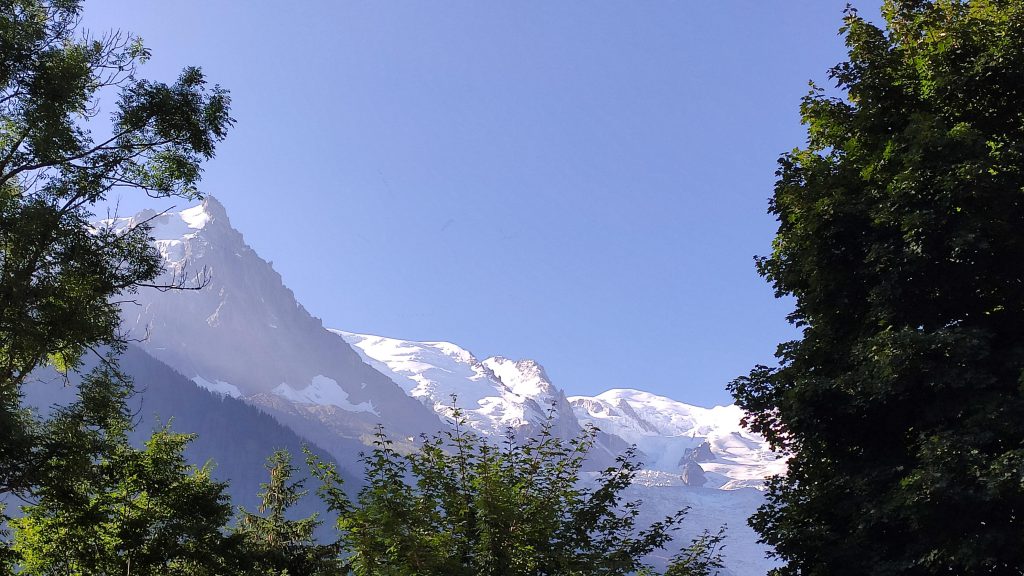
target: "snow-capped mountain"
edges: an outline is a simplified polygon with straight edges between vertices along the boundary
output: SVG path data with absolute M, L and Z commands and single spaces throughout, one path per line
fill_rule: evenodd
M 496 356 L 480 360 L 460 346 L 447 342 L 418 342 L 332 330 L 356 349 L 367 363 L 400 385 L 409 394 L 434 410 L 441 418 L 450 419 L 456 406 L 462 412 L 469 426 L 479 433 L 489 436 L 501 436 L 511 428 L 519 438 L 536 434 L 545 423 L 550 425 L 554 434 L 566 439 L 580 435 L 582 428 L 563 391 L 553 386 L 541 365 L 531 360 L 515 361 Z M 608 466 L 629 445 L 619 437 L 602 431 L 598 434 L 589 467 L 602 468 Z
M 133 217 L 105 221 L 102 225 L 120 228 L 147 223 L 167 266 L 164 282 L 199 279 L 202 290 L 142 290 L 122 311 L 123 326 L 137 337 L 146 335 L 141 348 L 190 378 L 196 385 L 258 406 L 301 435 L 332 452 L 341 461 L 353 462 L 352 439 L 366 442 L 375 425 L 382 424 L 393 439 L 411 444 L 419 434 L 445 429 L 456 405 L 464 414 L 468 425 L 484 436 L 497 436 L 512 428 L 520 436 L 534 434 L 548 417 L 556 435 L 571 438 L 589 424 L 600 429 L 592 466 L 599 468 L 634 443 L 646 468 L 631 491 L 654 504 L 646 508 L 653 519 L 668 509 L 693 506 L 688 533 L 730 525 L 728 566 L 735 574 L 764 574 L 771 565 L 745 520 L 763 499 L 759 489 L 767 476 L 782 471 L 785 464 L 760 439 L 740 426 L 741 412 L 736 406 L 701 408 L 636 390 L 615 389 L 593 397 L 569 396 L 551 381 L 540 364 L 532 360 L 512 360 L 496 356 L 480 359 L 460 346 L 446 342 L 419 342 L 327 329 L 298 303 L 277 272 L 245 243 L 241 234 L 232 228 L 222 205 L 208 197 L 201 205 L 172 213 L 143 212 Z
M 613 389 L 594 397 L 575 396 L 568 398 L 580 422 L 592 424 L 637 446 L 650 458 L 644 463 L 648 469 L 665 472 L 684 471 L 688 463 L 695 463 L 705 475 L 707 487 L 728 490 L 745 487 L 760 488 L 766 477 L 784 472 L 786 462 L 769 449 L 764 439 L 744 429 L 740 424 L 743 413 L 736 405 L 720 406 L 709 409 L 690 405 L 650 393 L 626 389 Z
M 147 223 L 167 266 L 160 283 L 184 282 L 188 285 L 204 284 L 201 290 L 141 290 L 122 310 L 122 325 L 134 338 L 145 337 L 142 348 L 193 380 L 197 385 L 260 405 L 323 445 L 336 435 L 352 438 L 366 437 L 380 421 L 396 434 L 406 437 L 444 426 L 435 413 L 410 396 L 386 376 L 366 365 L 354 350 L 302 307 L 276 271 L 246 244 L 241 234 L 232 228 L 222 205 L 208 197 L 201 205 L 177 212 L 159 214 L 147 210 L 133 217 L 103 222 L 108 226 L 123 227 Z
M 501 358 L 489 358 L 481 362 L 465 349 L 449 342 L 416 342 L 333 330 L 357 350 L 368 364 L 389 377 L 409 394 L 443 415 L 450 415 L 456 405 L 464 412 L 471 427 L 484 434 L 501 435 L 507 427 L 517 428 L 542 423 L 549 407 L 575 421 L 575 417 L 564 396 L 548 382 L 540 367 L 532 363 L 521 362 L 522 372 L 514 363 Z M 506 383 L 493 369 L 498 368 L 509 379 Z M 529 377 L 522 373 L 529 370 Z

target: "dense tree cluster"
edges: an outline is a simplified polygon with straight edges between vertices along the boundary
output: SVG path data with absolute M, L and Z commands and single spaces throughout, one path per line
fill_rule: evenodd
M 585 478 L 581 468 L 593 444 L 594 429 L 566 443 L 545 427 L 538 436 L 519 444 L 511 433 L 499 447 L 468 430 L 461 415 L 456 410 L 453 430 L 425 439 L 416 451 L 406 455 L 396 452 L 382 430 L 377 431 L 373 450 L 363 458 L 365 471 L 364 485 L 354 500 L 343 491 L 332 466 L 312 460 L 313 472 L 322 482 L 321 494 L 338 515 L 339 547 L 346 552 L 346 569 L 356 576 L 384 575 L 463 576 L 499 575 L 514 576 L 545 575 L 568 576 L 654 574 L 653 568 L 644 562 L 646 556 L 669 545 L 686 512 L 681 510 L 644 529 L 637 525 L 640 501 L 622 502 L 622 492 L 633 480 L 639 467 L 631 452 L 621 455 L 616 464 L 592 478 Z M 706 533 L 676 554 L 666 574 L 681 576 L 711 575 L 721 566 L 720 546 L 723 535 Z
M 61 409 L 43 425 L 42 439 L 48 443 L 49 459 L 40 462 L 42 474 L 31 495 L 35 504 L 23 507 L 25 515 L 11 522 L 14 530 L 13 550 L 22 575 L 76 574 L 152 574 L 183 575 L 225 574 L 234 549 L 222 529 L 233 513 L 224 492 L 225 485 L 211 479 L 209 467 L 195 468 L 186 463 L 183 452 L 190 437 L 164 429 L 156 431 L 140 450 L 127 442 L 133 419 L 127 407 L 125 379 L 107 365 L 91 373 L 80 383 L 78 401 Z
M 876 26 L 849 9 L 843 29 L 850 58 L 830 71 L 840 94 L 814 88 L 801 107 L 809 145 L 782 156 L 771 211 L 780 221 L 771 256 L 758 260 L 758 269 L 781 294 L 796 299 L 790 320 L 803 331 L 801 339 L 779 346 L 779 368 L 759 367 L 731 385 L 738 402 L 751 413 L 749 424 L 791 456 L 787 474 L 771 482 L 767 502 L 751 522 L 786 564 L 778 574 L 833 575 L 1022 574 L 1024 565 L 1024 273 L 1024 2 L 1017 0 L 885 0 L 885 27 Z

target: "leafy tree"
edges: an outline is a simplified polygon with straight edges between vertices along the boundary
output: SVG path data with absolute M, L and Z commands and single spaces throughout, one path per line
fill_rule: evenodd
M 365 484 L 353 502 L 343 491 L 334 468 L 311 458 L 313 472 L 323 483 L 320 493 L 339 517 L 340 547 L 347 559 L 347 573 L 358 575 L 560 575 L 622 575 L 653 572 L 643 557 L 668 545 L 686 512 L 681 510 L 646 528 L 638 529 L 639 501 L 623 501 L 621 492 L 634 480 L 638 467 L 631 451 L 618 458 L 618 465 L 589 478 L 581 469 L 594 437 L 593 429 L 566 443 L 552 434 L 549 427 L 538 437 L 519 444 L 511 433 L 501 447 L 490 444 L 486 439 L 466 430 L 462 416 L 455 413 L 456 430 L 425 438 L 418 450 L 404 456 L 395 451 L 381 428 L 377 430 L 373 450 L 364 456 Z M 680 552 L 668 573 L 678 576 L 704 576 L 720 567 L 721 534 L 705 534 L 696 544 Z
M 850 57 L 829 72 L 841 95 L 814 88 L 801 105 L 809 145 L 782 156 L 771 209 L 780 222 L 772 254 L 756 264 L 778 293 L 796 298 L 790 321 L 803 330 L 801 339 L 780 345 L 778 368 L 760 366 L 731 385 L 739 404 L 750 412 L 749 424 L 790 456 L 788 473 L 770 482 L 767 501 L 751 522 L 786 564 L 777 574 L 834 575 L 1021 574 L 1024 570 L 1024 235 L 1024 124 L 1020 111 L 1024 88 L 1024 2 L 1017 0 L 886 0 L 883 5 L 884 29 L 869 23 L 850 8 L 843 29 Z
M 247 562 L 255 564 L 255 573 L 266 575 L 288 574 L 314 576 L 318 574 L 334 574 L 339 564 L 335 546 L 317 544 L 313 531 L 322 523 L 316 515 L 298 520 L 288 519 L 288 510 L 307 494 L 302 480 L 291 481 L 296 470 L 287 451 L 279 450 L 267 459 L 266 467 L 270 476 L 269 482 L 262 484 L 261 498 L 262 502 L 258 510 L 263 516 L 240 509 L 240 520 L 236 531 L 243 539 Z
M 139 38 L 118 31 L 97 37 L 79 31 L 81 4 L 76 0 L 0 0 L 0 317 L 0 476 L 0 496 L 11 494 L 30 499 L 45 479 L 38 474 L 42 443 L 54 440 L 39 437 L 41 423 L 21 406 L 21 387 L 32 371 L 48 363 L 65 372 L 79 367 L 83 353 L 105 347 L 118 352 L 124 341 L 118 333 L 118 298 L 154 281 L 160 271 L 160 258 L 149 243 L 147 226 L 118 231 L 91 225 L 94 207 L 113 190 L 134 189 L 153 196 L 196 197 L 202 161 L 211 157 L 231 124 L 228 92 L 208 85 L 199 68 L 186 68 L 172 85 L 138 78 L 135 71 L 150 55 Z M 99 116 L 103 99 L 110 118 Z
M 210 158 L 231 123 L 228 94 L 219 87 L 209 89 L 199 68 L 186 68 L 176 82 L 170 85 L 136 78 L 136 67 L 150 56 L 138 38 L 117 32 L 98 38 L 78 33 L 81 4 L 73 0 L 0 0 L 0 297 L 6 304 L 0 313 L 0 389 L 17 387 L 32 370 L 48 360 L 73 368 L 84 350 L 99 344 L 117 344 L 118 309 L 111 298 L 153 280 L 160 271 L 158 256 L 148 242 L 145 226 L 122 234 L 90 226 L 91 208 L 113 189 L 135 188 L 153 196 L 196 197 L 201 161 Z M 98 121 L 100 96 L 117 97 L 108 123 Z
M 119 345 L 117 297 L 151 281 L 160 273 L 160 259 L 149 243 L 145 225 L 122 233 L 91 227 L 92 208 L 113 189 L 136 188 L 155 196 L 195 196 L 201 160 L 213 156 L 215 143 L 223 138 L 230 123 L 227 92 L 217 87 L 210 89 L 198 68 L 186 68 L 173 85 L 137 79 L 135 67 L 149 56 L 139 38 L 116 32 L 97 38 L 78 33 L 81 3 L 71 0 L 0 0 L 0 302 L 0 396 L 3 424 L 16 435 L 22 423 L 17 415 L 20 386 L 33 369 L 49 362 L 64 370 L 76 367 L 83 352 L 101 345 Z M 99 122 L 99 102 L 102 95 L 117 99 L 108 123 Z M 17 455 L 11 454 L 0 465 L 7 489 L 19 488 L 7 469 Z
M 166 427 L 155 432 L 142 450 L 130 446 L 127 435 L 133 423 L 125 401 L 130 391 L 109 365 L 103 365 L 84 379 L 79 388 L 79 399 L 41 426 L 39 451 L 47 457 L 38 461 L 44 481 L 34 490 L 35 503 L 23 507 L 24 516 L 11 522 L 15 532 L 14 551 L 19 554 L 20 574 L 34 575 L 150 574 L 163 575 L 222 574 L 231 564 L 235 548 L 223 529 L 232 514 L 223 483 L 211 480 L 209 467 L 196 468 L 187 464 L 182 453 L 191 437 L 170 432 Z

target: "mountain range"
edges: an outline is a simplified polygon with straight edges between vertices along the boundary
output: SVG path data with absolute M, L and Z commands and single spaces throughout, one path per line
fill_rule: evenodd
M 591 424 L 600 431 L 588 466 L 594 470 L 605 467 L 632 444 L 645 465 L 627 496 L 645 501 L 644 514 L 650 522 L 673 508 L 691 507 L 681 538 L 727 525 L 726 565 L 728 573 L 744 576 L 764 573 L 773 565 L 745 520 L 763 500 L 764 479 L 785 470 L 785 462 L 759 437 L 741 427 L 742 412 L 737 406 L 700 407 L 634 389 L 614 389 L 595 396 L 572 396 L 552 382 L 539 362 L 530 359 L 482 358 L 451 342 L 419 342 L 329 328 L 305 309 L 272 266 L 246 244 L 241 233 L 232 227 L 225 208 L 210 196 L 199 205 L 177 212 L 144 211 L 131 217 L 107 219 L 96 225 L 120 229 L 147 224 L 165 263 L 164 283 L 200 288 L 195 290 L 142 289 L 122 306 L 122 328 L 139 342 L 139 353 L 183 376 L 178 379 L 206 392 L 184 410 L 210 413 L 218 428 L 202 430 L 202 435 L 245 435 L 258 416 L 240 418 L 223 413 L 224 402 L 247 408 L 330 454 L 351 476 L 359 477 L 358 455 L 378 425 L 400 446 L 413 447 L 419 435 L 446 429 L 456 406 L 477 433 L 498 439 L 511 430 L 518 437 L 531 436 L 547 425 L 560 437 L 570 438 Z M 209 445 L 202 456 L 220 461 L 230 449 Z M 135 372 L 152 372 L 155 368 L 136 358 Z

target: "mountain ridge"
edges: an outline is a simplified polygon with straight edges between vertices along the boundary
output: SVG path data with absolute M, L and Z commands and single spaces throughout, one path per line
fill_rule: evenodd
M 763 559 L 764 548 L 743 522 L 760 503 L 764 479 L 785 466 L 762 439 L 741 429 L 741 412 L 734 406 L 701 408 L 634 389 L 612 389 L 596 396 L 569 396 L 551 381 L 541 363 L 528 359 L 512 360 L 498 355 L 480 359 L 453 342 L 418 342 L 327 328 L 301 305 L 276 271 L 244 242 L 242 234 L 230 226 L 225 208 L 210 196 L 201 204 L 178 212 L 148 213 L 104 222 L 113 228 L 151 224 L 151 235 L 166 264 L 165 282 L 188 276 L 187 270 L 201 270 L 208 285 L 197 291 L 141 290 L 123 310 L 124 329 L 149 335 L 140 345 L 150 354 L 178 370 L 198 386 L 256 405 L 302 436 L 325 448 L 340 460 L 352 461 L 352 441 L 370 444 L 375 428 L 382 425 L 401 451 L 415 448 L 418 436 L 445 430 L 456 406 L 477 433 L 494 438 L 508 431 L 523 439 L 546 427 L 564 439 L 578 435 L 590 424 L 598 430 L 589 470 L 600 470 L 634 443 L 645 466 L 632 489 L 667 505 L 699 507 L 704 528 L 715 530 L 724 522 L 734 526 L 730 545 L 739 574 L 764 573 L 771 564 Z M 645 514 L 657 521 L 659 507 L 647 506 Z

